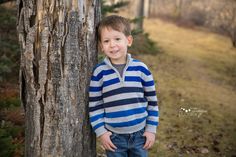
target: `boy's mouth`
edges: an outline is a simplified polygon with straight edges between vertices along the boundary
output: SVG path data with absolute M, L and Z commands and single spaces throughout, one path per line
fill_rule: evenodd
M 119 52 L 119 50 L 113 50 L 115 51 L 110 51 L 111 54 L 115 54 Z

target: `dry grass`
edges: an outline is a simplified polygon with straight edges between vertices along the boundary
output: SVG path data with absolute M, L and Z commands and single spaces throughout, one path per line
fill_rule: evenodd
M 199 29 L 191 29 L 181 28 L 173 24 L 164 22 L 157 19 L 150 19 L 145 21 L 145 31 L 149 33 L 151 38 L 163 49 L 164 53 L 155 56 L 143 55 L 138 56 L 141 60 L 148 64 L 153 74 L 157 81 L 158 96 L 160 101 L 160 125 L 158 129 L 158 134 L 156 144 L 150 152 L 150 157 L 162 156 L 164 157 L 191 156 L 195 157 L 204 156 L 214 157 L 221 156 L 231 156 L 236 155 L 236 125 L 235 127 L 236 118 L 235 114 L 236 110 L 236 92 L 235 88 L 231 83 L 236 81 L 234 75 L 231 76 L 231 71 L 227 71 L 228 67 L 235 70 L 234 66 L 236 61 L 236 49 L 232 48 L 230 41 L 228 38 Z M 192 110 L 188 112 L 183 112 L 181 108 Z

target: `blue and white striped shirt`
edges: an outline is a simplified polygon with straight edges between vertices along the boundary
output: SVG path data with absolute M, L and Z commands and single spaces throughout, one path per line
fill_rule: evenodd
M 89 90 L 89 111 L 90 121 L 93 128 L 96 133 L 97 137 L 103 134 L 109 130 L 110 131 L 120 134 L 127 134 L 135 132 L 145 128 L 145 130 L 156 134 L 156 128 L 157 128 L 159 119 L 158 112 L 157 100 L 154 82 L 152 75 L 145 64 L 138 60 L 133 59 L 129 53 L 127 56 L 127 63 L 124 69 L 122 78 L 119 73 L 112 65 L 109 59 L 105 58 L 103 62 L 97 65 L 94 69 L 93 74 L 91 78 Z

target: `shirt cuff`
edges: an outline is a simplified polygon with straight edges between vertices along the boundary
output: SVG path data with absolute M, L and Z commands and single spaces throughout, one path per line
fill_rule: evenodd
M 150 132 L 156 134 L 157 127 L 152 125 L 148 125 L 148 123 L 145 128 L 145 131 Z
M 107 132 L 107 128 L 106 130 L 104 126 L 101 127 L 95 130 L 96 136 L 98 137 Z

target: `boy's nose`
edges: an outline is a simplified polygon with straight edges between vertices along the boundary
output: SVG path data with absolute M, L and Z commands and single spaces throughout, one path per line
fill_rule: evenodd
M 110 42 L 110 47 L 111 47 L 115 46 L 115 42 L 113 41 Z

